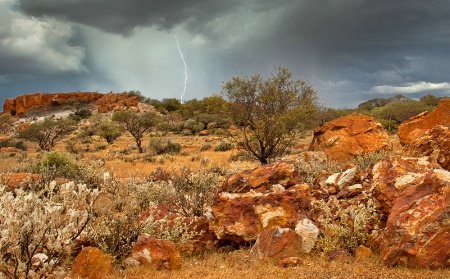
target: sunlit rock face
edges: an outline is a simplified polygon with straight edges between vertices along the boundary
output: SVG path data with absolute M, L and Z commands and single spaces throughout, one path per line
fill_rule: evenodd
M 347 162 L 358 156 L 371 152 L 376 152 L 382 150 L 391 148 L 392 144 L 387 131 L 383 128 L 381 124 L 372 117 L 360 114 L 351 114 L 325 123 L 321 127 L 314 129 L 314 137 L 309 149 L 311 151 L 323 151 L 329 159 L 342 162 Z
M 445 99 L 440 101 L 440 103 L 436 107 L 431 113 L 424 112 L 405 121 L 399 125 L 397 134 L 402 145 L 406 145 L 409 144 L 417 138 L 427 132 L 427 130 L 431 129 L 438 125 L 446 126 L 450 125 L 450 99 Z

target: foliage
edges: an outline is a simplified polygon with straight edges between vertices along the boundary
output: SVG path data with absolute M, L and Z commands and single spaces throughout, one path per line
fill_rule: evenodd
M 373 200 L 369 198 L 364 202 L 361 201 L 357 206 L 349 205 L 345 207 L 333 196 L 328 201 L 320 200 L 314 200 L 312 211 L 319 215 L 317 221 L 322 233 L 316 243 L 316 248 L 320 251 L 326 252 L 337 249 L 346 249 L 353 253 L 359 245 L 364 245 L 368 238 L 371 224 L 377 221 L 378 217 Z
M 45 188 L 38 191 L 27 192 L 22 189 L 16 189 L 14 193 L 6 191 L 5 186 L 0 186 L 0 230 L 1 234 L 0 243 L 0 272 L 8 278 L 30 278 L 47 277 L 61 266 L 63 258 L 68 257 L 66 246 L 80 234 L 90 220 L 92 206 L 98 195 L 98 190 L 90 190 L 84 185 L 71 182 L 60 185 L 53 182 Z M 34 262 L 38 258 L 43 259 L 39 262 Z
M 180 152 L 181 147 L 180 143 L 176 142 L 173 141 L 169 138 L 151 137 L 148 146 L 150 150 L 152 150 L 155 155 L 166 154 L 166 153 L 175 154 Z
M 48 118 L 42 122 L 38 122 L 30 124 L 27 128 L 23 130 L 18 132 L 18 137 L 28 141 L 36 142 L 42 150 L 50 151 L 56 144 L 66 136 L 76 130 L 76 124 L 74 121 L 67 119 L 55 120 Z
M 8 131 L 9 126 L 13 121 L 13 119 L 10 113 L 5 113 L 0 115 L 0 133 L 4 133 Z
M 120 126 L 119 126 L 115 123 L 109 120 L 105 120 L 98 125 L 96 130 L 96 134 L 103 138 L 107 141 L 108 144 L 112 144 L 116 139 L 122 135 L 122 130 Z
M 234 145 L 230 142 L 225 140 L 221 140 L 214 148 L 214 151 L 219 152 L 223 152 L 228 151 L 234 149 Z
M 111 119 L 116 122 L 132 135 L 135 141 L 140 153 L 143 153 L 142 142 L 143 135 L 153 127 L 156 126 L 160 119 L 160 118 L 156 113 L 152 112 L 147 112 L 141 113 L 133 112 L 129 110 L 122 111 L 115 111 Z
M 0 139 L 0 148 L 5 147 L 12 147 L 23 150 L 26 150 L 26 147 L 23 141 L 19 140 L 15 138 L 2 138 L 4 139 Z
M 232 137 L 236 142 L 251 153 L 262 164 L 266 164 L 278 157 L 282 156 L 293 141 L 297 131 L 310 125 L 309 118 L 318 108 L 316 92 L 301 79 L 293 80 L 291 71 L 282 67 L 277 67 L 276 72 L 266 79 L 257 74 L 250 77 L 234 77 L 223 86 L 223 92 L 230 102 L 228 113 L 230 117 L 239 128 L 241 132 Z
M 178 211 L 185 216 L 202 216 L 206 207 L 211 204 L 217 192 L 218 177 L 217 174 L 207 171 L 202 171 L 194 172 L 187 168 L 182 168 L 179 174 L 175 174 L 172 180 L 172 184 L 175 190 L 175 201 Z

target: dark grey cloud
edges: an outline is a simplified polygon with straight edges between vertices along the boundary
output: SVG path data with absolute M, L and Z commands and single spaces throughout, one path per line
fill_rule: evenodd
M 176 97 L 183 86 L 184 70 L 174 40 L 174 29 L 179 30 L 179 39 L 189 69 L 188 96 L 200 98 L 220 90 L 221 83 L 234 75 L 258 73 L 267 74 L 277 65 L 287 66 L 315 87 L 326 105 L 351 107 L 369 98 L 383 96 L 390 93 L 420 94 L 420 90 L 426 93 L 450 94 L 448 89 L 450 65 L 450 0 L 423 1 L 419 0 L 289 0 L 281 1 L 259 0 L 189 0 L 162 1 L 128 0 L 0 0 L 0 5 L 15 6 L 15 11 L 0 12 L 0 24 L 0 62 L 11 66 L 0 68 L 0 84 L 10 84 L 15 75 L 45 74 L 58 88 L 57 75 L 74 73 L 73 81 L 66 84 L 79 84 L 89 90 L 126 90 L 139 89 L 151 97 Z M 22 49 L 13 46 L 10 42 L 31 42 L 36 38 L 27 26 L 27 22 L 40 27 L 37 32 L 40 43 L 33 49 L 32 44 L 22 44 Z M 7 31 L 3 26 L 18 26 L 23 28 Z

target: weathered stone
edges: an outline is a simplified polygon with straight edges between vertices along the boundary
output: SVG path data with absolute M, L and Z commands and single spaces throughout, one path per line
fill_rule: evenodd
M 286 189 L 300 183 L 301 179 L 299 174 L 295 167 L 295 163 L 290 161 L 281 161 L 279 162 L 262 166 L 252 169 L 244 171 L 231 175 L 223 184 L 221 188 L 222 191 L 232 193 L 244 193 L 253 190 L 260 192 L 269 191 L 273 184 L 279 184 L 286 188 Z
M 25 187 L 25 188 L 39 180 L 41 178 L 40 175 L 36 174 L 26 173 L 4 173 L 0 175 L 0 183 L 7 186 L 7 190 L 11 191 L 17 188 Z
M 294 231 L 288 228 L 272 228 L 272 229 L 261 232 L 258 237 L 250 252 L 252 256 L 260 260 L 266 260 L 272 262 L 277 262 L 283 259 L 291 257 L 296 257 L 300 254 L 301 250 L 301 237 Z
M 411 157 L 391 156 L 384 158 L 375 164 L 372 171 L 373 175 L 372 190 L 373 196 L 379 203 L 379 209 L 387 216 L 388 216 L 395 201 L 403 191 L 412 185 L 421 184 L 424 180 L 427 173 L 429 173 L 435 169 L 442 169 L 432 158 L 428 157 L 415 158 Z
M 381 252 L 383 263 L 390 266 L 399 264 L 411 267 L 418 267 L 437 268 L 450 266 L 450 176 L 450 172 L 442 169 L 432 169 L 427 172 L 422 174 L 421 180 L 411 179 L 407 186 L 398 196 L 395 200 L 382 235 L 381 246 Z
M 264 194 L 255 192 L 230 194 L 225 192 L 219 193 L 211 208 L 213 218 L 210 222 L 210 229 L 215 232 L 218 239 L 229 240 L 238 243 L 256 240 L 257 236 L 263 231 L 276 227 L 285 227 L 294 228 L 302 214 L 305 215 L 310 209 L 310 205 L 311 197 L 303 191 L 287 190 L 280 193 L 268 193 Z
M 48 260 L 48 256 L 46 254 L 42 253 L 36 253 L 31 259 L 31 264 L 33 268 L 37 268 L 42 267 L 47 260 Z
M 352 114 L 335 119 L 314 130 L 314 137 L 309 149 L 311 151 L 323 151 L 329 159 L 335 160 L 341 162 L 346 162 L 358 156 L 371 152 L 376 152 L 382 150 L 391 148 L 391 142 L 387 131 L 383 128 L 381 124 L 372 117 L 360 114 Z
M 345 171 L 340 173 L 336 173 L 328 177 L 325 182 L 328 187 L 332 186 L 336 188 L 336 190 L 340 191 L 344 189 L 349 186 L 354 185 L 359 179 L 359 172 L 357 167 L 353 167 Z
M 431 113 L 424 112 L 416 116 L 410 118 L 399 125 L 397 134 L 402 145 L 408 144 L 415 140 L 418 136 L 422 135 L 427 130 L 439 125 L 447 126 L 450 125 L 450 99 L 443 99 L 434 109 Z
M 98 248 L 90 247 L 84 247 L 74 260 L 72 264 L 72 277 L 86 277 L 90 279 L 99 279 L 103 278 L 108 275 L 112 271 L 111 260 L 110 256 L 102 253 Z
M 166 240 L 159 240 L 154 237 L 147 234 L 143 234 L 134 245 L 132 253 L 131 258 L 137 261 L 142 265 L 147 266 L 154 268 L 158 270 L 163 269 L 170 269 L 168 270 L 179 269 L 181 266 L 181 261 L 180 254 L 176 246 L 172 241 Z
M 300 235 L 302 239 L 302 243 L 301 250 L 304 253 L 310 253 L 316 242 L 319 234 L 320 232 L 319 228 L 317 227 L 315 223 L 305 216 L 305 217 L 301 218 L 297 224 L 296 223 L 295 232 L 299 235 Z
M 362 184 L 354 184 L 356 185 L 349 186 L 337 193 L 336 198 L 341 199 L 343 198 L 348 199 L 355 197 L 362 193 L 364 189 L 363 188 Z
M 418 137 L 404 147 L 404 152 L 407 154 L 417 156 L 430 156 L 434 157 L 439 164 L 445 169 L 450 170 L 450 130 L 448 126 L 437 125 L 430 130 L 426 130 L 423 135 Z
M 133 107 L 137 108 L 139 101 L 139 96 L 129 96 L 127 92 L 121 93 L 112 93 L 104 94 L 96 92 L 70 92 L 68 93 L 37 93 L 20 95 L 14 98 L 8 98 L 4 100 L 3 107 L 3 113 L 13 112 L 15 116 L 30 116 L 27 114 L 33 114 L 47 112 L 54 110 L 61 109 L 67 104 L 70 99 L 78 98 L 93 103 L 97 108 L 99 112 L 103 112 L 119 110 L 128 107 Z
M 102 94 L 102 97 L 95 101 L 94 105 L 98 108 L 98 112 L 102 112 L 115 111 L 122 110 L 126 108 L 138 108 L 139 96 L 132 95 L 131 97 L 128 93 L 124 92 L 125 93 L 112 93 Z
M 343 261 L 348 259 L 351 255 L 349 251 L 345 249 L 335 249 L 337 250 L 332 250 L 327 252 L 327 257 L 329 261 Z

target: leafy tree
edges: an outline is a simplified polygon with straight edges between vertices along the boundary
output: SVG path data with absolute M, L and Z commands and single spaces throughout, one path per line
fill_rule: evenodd
M 266 164 L 275 158 L 283 155 L 293 142 L 296 132 L 308 125 L 309 117 L 318 109 L 318 101 L 316 93 L 311 86 L 301 79 L 293 80 L 291 71 L 283 67 L 279 67 L 265 80 L 259 73 L 252 76 L 234 77 L 223 86 L 223 92 L 230 102 L 228 112 L 231 118 L 240 129 L 240 133 L 232 136 L 234 140 L 262 164 Z
M 18 132 L 18 137 L 28 141 L 34 142 L 38 143 L 39 147 L 43 150 L 49 151 L 61 140 L 67 135 L 73 132 L 76 128 L 76 123 L 72 120 L 68 119 L 64 119 L 56 120 L 50 118 L 46 118 L 43 122 L 38 122 L 30 124 L 27 128 L 23 130 Z
M 132 135 L 135 140 L 140 153 L 143 153 L 142 142 L 143 135 L 150 129 L 158 124 L 160 117 L 154 112 L 147 112 L 141 113 L 135 112 L 128 110 L 118 111 L 113 113 L 112 120 L 116 122 Z
M 431 94 L 427 94 L 423 96 L 419 98 L 419 100 L 429 106 L 433 106 L 433 107 L 437 106 L 442 99 L 445 99 L 449 97 L 436 97 L 435 95 Z
M 113 122 L 108 120 L 102 122 L 97 126 L 96 133 L 98 135 L 106 140 L 108 144 L 112 144 L 116 139 L 122 135 L 122 131 L 120 126 Z

